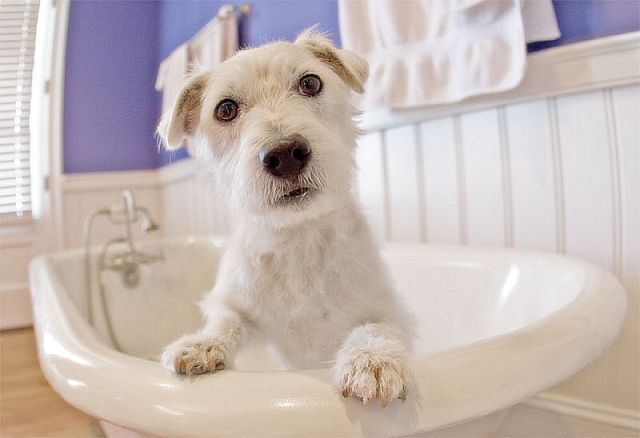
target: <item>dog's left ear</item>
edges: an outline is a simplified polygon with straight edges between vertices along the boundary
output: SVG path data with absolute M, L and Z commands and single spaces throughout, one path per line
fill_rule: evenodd
M 295 41 L 295 44 L 302 46 L 322 62 L 328 66 L 349 86 L 358 93 L 364 93 L 364 84 L 367 79 L 369 71 L 368 62 L 353 52 L 342 49 L 337 49 L 326 36 L 326 35 L 312 27 L 302 32 Z

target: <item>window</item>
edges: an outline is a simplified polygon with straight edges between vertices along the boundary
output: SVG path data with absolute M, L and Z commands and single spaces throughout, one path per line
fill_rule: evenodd
M 30 134 L 29 123 L 33 65 L 39 0 L 0 0 L 0 215 L 12 215 L 21 216 L 31 211 L 30 144 Z

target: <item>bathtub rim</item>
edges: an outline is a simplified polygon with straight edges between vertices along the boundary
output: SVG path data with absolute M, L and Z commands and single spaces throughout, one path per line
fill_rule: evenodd
M 163 369 L 158 363 L 117 352 L 99 340 L 57 278 L 50 263 L 53 255 L 43 255 L 31 262 L 30 273 L 36 337 L 41 366 L 49 382 L 69 403 L 94 416 L 128 428 L 158 435 L 190 434 L 259 435 L 267 430 L 274 435 L 365 435 L 369 425 L 394 412 L 363 408 L 356 400 L 343 400 L 332 385 L 331 371 L 327 369 L 291 371 L 225 371 L 193 378 L 179 377 Z M 393 243 L 381 248 L 424 249 L 454 251 L 466 254 L 512 256 L 521 261 L 529 257 L 558 258 L 575 264 L 589 275 L 584 289 L 562 308 L 523 328 L 466 345 L 415 358 L 415 368 L 423 406 L 415 424 L 394 429 L 389 433 L 400 434 L 437 429 L 484 415 L 515 404 L 569 377 L 599 356 L 617 335 L 621 327 L 626 305 L 626 296 L 618 280 L 601 268 L 579 259 L 549 253 L 504 249 Z M 556 366 L 547 366 L 543 373 L 526 366 L 526 355 L 546 353 L 550 347 L 544 343 L 550 333 L 554 334 Z M 470 379 L 469 369 L 495 379 L 489 387 Z M 267 419 L 258 426 L 238 421 L 240 413 Z M 224 239 L 199 238 L 190 242 L 207 242 L 223 249 Z M 203 392 L 229 394 L 226 398 L 210 400 L 202 397 Z M 216 417 L 216 432 L 209 429 L 212 412 L 226 412 Z M 122 376 L 123 370 L 133 366 L 140 371 L 136 376 Z M 103 379 L 91 378 L 90 369 L 100 367 Z M 191 416 L 189 425 L 174 421 L 173 416 Z M 52 342 L 58 342 L 67 352 L 51 352 Z M 466 401 L 451 407 L 455 394 Z M 505 367 L 506 362 L 518 363 L 517 379 L 513 367 Z M 157 242 L 184 242 L 188 239 L 165 239 Z M 239 385 L 246 389 L 236 394 L 231 390 Z M 494 361 L 497 353 L 503 354 L 501 364 Z M 148 406 L 149 399 L 158 401 L 152 410 Z M 63 252 L 72 255 L 79 249 Z M 291 421 L 299 428 L 291 430 Z M 599 309 L 593 318 L 592 309 Z M 197 381 L 199 391 L 193 391 Z M 285 414 L 288 421 L 280 421 Z

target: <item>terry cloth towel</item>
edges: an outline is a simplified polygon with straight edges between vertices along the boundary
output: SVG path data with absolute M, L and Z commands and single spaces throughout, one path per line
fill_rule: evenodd
M 163 92 L 162 109 L 163 113 L 172 108 L 176 98 L 189 73 L 193 71 L 212 69 L 228 58 L 234 55 L 238 48 L 238 25 L 234 7 L 227 5 L 220 8 L 217 15 L 188 42 L 179 46 L 160 64 L 156 81 L 155 89 Z
M 517 86 L 523 77 L 526 65 L 526 42 L 557 39 L 560 35 L 551 0 L 339 0 L 339 17 L 342 46 L 364 56 L 370 64 L 370 74 L 366 93 L 360 102 L 364 110 L 381 106 L 399 109 L 457 102 L 472 96 L 509 90 Z
M 197 70 L 201 69 L 206 70 L 214 68 L 225 60 L 234 55 L 238 49 L 238 26 L 236 14 L 233 6 L 227 5 L 220 8 L 217 16 L 193 37 L 189 43 L 189 49 L 190 61 L 193 65 L 193 68 Z
M 162 101 L 162 111 L 163 113 L 172 107 L 184 81 L 188 71 L 188 49 L 187 44 L 182 44 L 171 53 L 160 65 L 157 76 L 155 86 L 155 90 L 163 92 Z

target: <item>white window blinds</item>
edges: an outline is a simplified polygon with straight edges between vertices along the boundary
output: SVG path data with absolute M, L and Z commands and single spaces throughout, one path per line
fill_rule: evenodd
M 30 152 L 29 116 L 31 92 L 31 82 L 39 0 L 0 0 L 0 214 L 13 214 L 21 216 L 31 210 Z

